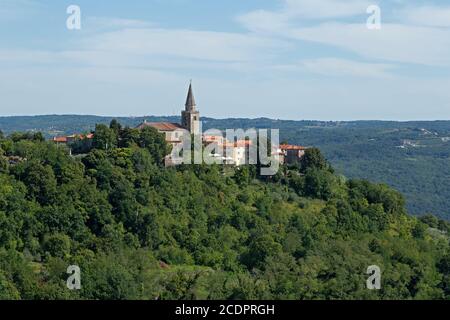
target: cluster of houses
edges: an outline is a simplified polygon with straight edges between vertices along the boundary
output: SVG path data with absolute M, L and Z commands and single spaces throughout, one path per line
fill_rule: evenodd
M 84 135 L 82 134 L 76 134 L 68 136 L 57 137 L 53 138 L 53 141 L 58 144 L 69 144 L 74 142 L 78 140 L 83 140 L 87 139 L 89 140 L 93 139 L 94 135 L 95 134 L 92 133 Z
M 211 157 L 219 159 L 217 161 L 228 165 L 241 166 L 249 163 L 249 151 L 252 146 L 252 140 L 238 140 L 230 141 L 221 135 L 202 134 L 201 129 L 200 114 L 197 108 L 193 92 L 192 83 L 190 83 L 184 111 L 182 111 L 181 124 L 165 122 L 151 122 L 145 121 L 136 128 L 141 130 L 147 127 L 154 128 L 165 135 L 167 143 L 171 144 L 175 148 L 179 147 L 183 142 L 183 137 L 187 132 L 195 136 L 201 135 L 203 146 L 214 145 L 218 147 L 213 150 L 221 150 L 220 153 L 212 153 Z M 278 149 L 272 152 L 278 155 L 280 163 L 292 164 L 297 162 L 302 158 L 305 153 L 306 148 L 302 146 L 282 144 Z M 76 140 L 93 139 L 94 134 L 83 135 L 78 134 L 74 135 L 61 137 L 54 137 L 53 142 L 60 144 L 70 144 Z M 166 159 L 166 166 L 175 166 L 181 164 L 180 159 L 175 159 L 170 154 Z

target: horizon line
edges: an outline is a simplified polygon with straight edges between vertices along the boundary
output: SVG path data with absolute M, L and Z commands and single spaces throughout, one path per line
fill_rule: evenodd
M 227 117 L 225 118 L 217 117 L 204 116 L 200 119 L 225 120 L 259 120 L 261 119 L 275 121 L 283 121 L 306 122 L 378 122 L 398 122 L 402 123 L 415 122 L 446 122 L 450 121 L 450 119 L 409 119 L 405 120 L 393 119 L 355 119 L 351 120 L 347 119 L 346 120 L 326 119 L 293 119 L 277 118 L 263 117 L 265 116 L 257 117 Z M 174 115 L 140 115 L 136 116 L 132 115 L 107 115 L 85 114 L 29 114 L 27 115 L 0 115 L 0 119 L 10 118 L 33 117 L 48 117 L 52 116 L 59 117 L 69 116 L 88 117 L 111 118 L 127 118 L 131 119 L 136 118 L 144 118 L 148 117 L 163 118 L 180 118 L 180 116 Z

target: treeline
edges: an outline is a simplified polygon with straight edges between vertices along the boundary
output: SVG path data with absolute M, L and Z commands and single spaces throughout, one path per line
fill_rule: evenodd
M 221 129 L 234 128 L 273 128 L 280 129 L 280 138 L 294 144 L 319 147 L 336 169 L 349 178 L 362 178 L 375 182 L 386 183 L 404 194 L 407 200 L 406 204 L 409 212 L 417 216 L 431 213 L 450 222 L 450 173 L 448 160 L 450 156 L 450 121 L 419 121 L 411 122 L 377 121 L 334 122 L 314 121 L 293 121 L 266 119 L 220 119 L 202 118 L 204 130 L 215 128 Z M 54 116 L 14 117 L 0 117 L 0 128 L 9 134 L 15 131 L 37 130 L 43 132 L 46 138 L 82 132 L 89 132 L 94 129 L 96 123 L 109 124 L 112 117 L 102 117 L 74 115 Z M 122 124 L 134 127 L 146 120 L 153 122 L 163 121 L 170 122 L 180 122 L 180 117 L 119 118 Z M 409 140 L 420 145 L 417 147 L 398 148 L 403 144 L 403 140 Z
M 247 166 L 236 169 L 218 166 L 183 166 L 175 168 L 163 168 L 163 158 L 170 150 L 162 134 L 151 128 L 140 131 L 124 127 L 113 120 L 110 126 L 98 125 L 91 145 L 77 146 L 85 148 L 80 156 L 70 156 L 68 147 L 45 141 L 40 134 L 16 134 L 6 137 L 0 134 L 0 299 L 450 299 L 450 283 L 449 224 L 432 216 L 419 220 L 407 215 L 402 195 L 384 185 L 352 180 L 336 175 L 319 150 L 311 148 L 298 166 L 283 167 L 277 175 L 269 179 L 258 176 L 256 167 Z M 366 289 L 367 266 L 378 265 L 382 271 L 382 286 L 380 291 Z M 66 286 L 68 265 L 78 265 L 81 270 L 81 290 L 69 290 Z

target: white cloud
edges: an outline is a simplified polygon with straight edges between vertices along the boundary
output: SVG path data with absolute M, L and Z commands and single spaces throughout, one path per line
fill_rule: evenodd
M 446 30 L 423 27 L 414 27 L 397 24 L 382 24 L 382 30 L 368 30 L 364 24 L 353 24 L 336 23 L 332 24 L 321 24 L 317 26 L 306 28 L 289 29 L 289 34 L 292 38 L 330 45 L 354 52 L 366 58 L 434 66 L 450 66 L 450 30 Z
M 168 29 L 146 28 L 144 29 L 125 29 L 101 34 L 90 38 L 82 43 L 83 47 L 93 51 L 97 51 L 138 55 L 155 55 L 193 59 L 199 60 L 222 61 L 250 61 L 262 56 L 269 57 L 275 48 L 278 52 L 288 45 L 280 40 L 268 39 L 262 36 L 244 34 L 220 32 L 184 30 L 182 29 Z
M 267 62 L 291 46 L 288 42 L 254 34 L 206 31 L 197 31 L 185 29 L 166 29 L 142 26 L 151 24 L 137 20 L 92 18 L 88 20 L 99 28 L 93 34 L 91 31 L 65 45 L 63 50 L 46 51 L 40 50 L 0 50 L 0 63 L 11 66 L 23 64 L 46 65 L 72 64 L 88 67 L 138 68 L 171 69 L 177 68 L 218 69 L 234 69 L 257 68 L 258 62 Z M 104 26 L 108 31 L 102 30 Z
M 362 0 L 284 0 L 285 4 L 283 11 L 286 15 L 290 15 L 292 17 L 315 19 L 324 19 L 344 17 L 359 15 L 364 15 L 368 6 L 374 3 L 373 2 Z
M 237 17 L 237 20 L 248 29 L 254 32 L 262 32 L 273 33 L 277 32 L 280 33 L 284 30 L 289 27 L 289 22 L 290 16 L 279 12 L 272 12 L 264 10 L 257 10 Z
M 307 70 L 316 73 L 328 76 L 344 76 L 367 77 L 383 78 L 390 77 L 389 71 L 393 69 L 393 66 L 387 64 L 355 62 L 351 60 L 331 58 L 321 58 L 319 59 L 315 59 L 305 60 L 301 62 L 301 66 Z
M 94 28 L 104 29 L 125 28 L 143 28 L 154 27 L 155 25 L 154 23 L 146 21 L 134 19 L 113 18 L 105 17 L 88 17 L 86 22 L 88 26 L 92 26 Z
M 53 55 L 49 52 L 33 50 L 0 50 L 0 62 L 8 63 L 21 62 L 52 62 Z
M 23 19 L 28 19 L 31 14 L 41 11 L 46 7 L 37 1 L 33 0 L 0 0 L 0 18 L 1 18 L 0 22 L 4 22 L 8 23 L 12 20 Z
M 398 23 L 389 23 L 382 21 L 382 30 L 369 30 L 366 26 L 367 15 L 366 10 L 369 3 L 364 0 L 343 1 L 339 0 L 283 0 L 283 7 L 279 10 L 270 11 L 258 10 L 238 17 L 239 21 L 252 32 L 276 38 L 298 40 L 318 43 L 334 47 L 354 53 L 366 58 L 384 61 L 418 64 L 436 66 L 450 66 L 450 29 L 436 27 L 450 25 L 450 10 L 431 6 L 425 7 L 405 7 L 405 3 L 397 3 L 403 10 Z M 341 17 L 357 15 L 361 13 L 361 23 L 351 23 L 340 19 Z M 319 19 L 328 18 L 327 23 Z M 384 15 L 382 9 L 382 20 Z
M 355 16 L 360 15 L 364 16 L 369 5 L 374 4 L 366 0 L 282 0 L 282 8 L 276 11 L 258 10 L 253 11 L 238 17 L 239 21 L 250 30 L 255 31 L 266 31 L 270 32 L 275 30 L 280 31 L 287 27 L 291 24 L 305 22 L 311 20 L 323 19 L 340 18 Z
M 450 27 L 450 7 L 424 6 L 420 7 L 411 7 L 406 9 L 402 11 L 400 16 L 407 22 L 412 24 L 424 26 L 439 27 Z

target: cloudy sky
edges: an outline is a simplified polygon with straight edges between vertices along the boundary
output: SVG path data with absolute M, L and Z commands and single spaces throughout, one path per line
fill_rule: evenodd
M 354 120 L 361 119 L 417 120 L 450 119 L 450 4 L 448 0 L 228 0 L 78 0 L 66 1 L 44 0 L 0 0 L 0 115 L 57 114 L 88 114 L 121 116 L 162 115 L 177 115 L 184 104 L 189 79 L 193 79 L 197 102 L 202 115 L 213 117 L 268 117 L 280 119 Z M 67 7 L 73 3 L 81 8 L 81 30 L 67 30 Z M 375 4 L 381 8 L 381 30 L 367 29 L 367 8 Z

